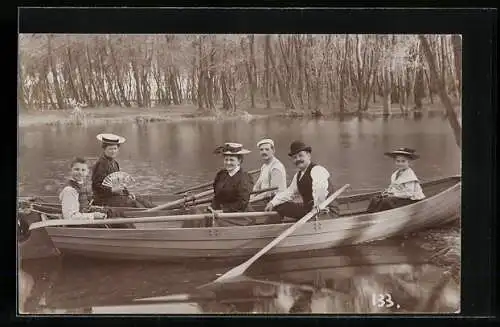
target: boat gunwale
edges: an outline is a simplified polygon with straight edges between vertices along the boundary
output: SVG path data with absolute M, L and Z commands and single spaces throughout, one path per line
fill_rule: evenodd
M 219 237 L 212 239 L 202 238 L 204 239 L 193 239 L 193 238 L 174 240 L 170 239 L 168 240 L 148 237 L 147 239 L 125 239 L 118 237 L 99 237 L 83 235 L 55 235 L 55 237 L 63 238 L 96 240 L 98 239 L 107 241 L 118 240 L 123 240 L 128 242 L 133 241 L 141 242 L 146 241 L 150 242 L 159 241 L 159 242 L 166 241 L 174 243 L 175 242 L 185 243 L 186 242 L 196 242 L 219 241 L 252 241 L 270 239 L 274 238 L 276 236 L 254 236 L 250 239 L 243 235 L 242 238 L 223 238 Z M 371 225 L 382 224 L 388 221 L 395 221 L 394 217 L 388 217 L 379 220 L 366 222 L 364 223 L 368 226 L 362 226 L 358 225 L 354 226 L 348 226 L 351 228 L 341 229 L 320 231 L 316 230 L 307 233 L 293 234 L 289 237 L 296 237 L 319 236 L 324 234 L 341 233 L 359 229 L 364 227 L 368 229 Z M 105 246 L 114 247 L 123 247 L 123 244 L 108 244 Z M 445 212 L 454 205 L 445 206 Z M 383 238 L 390 237 L 393 233 L 388 233 Z M 214 248 L 204 248 L 207 250 L 218 250 Z M 412 224 L 406 227 L 412 230 Z M 285 224 L 274 224 L 277 225 L 282 226 Z M 313 241 L 309 244 L 315 244 Z M 262 226 L 261 224 L 256 226 Z M 361 241 L 362 243 L 367 241 Z

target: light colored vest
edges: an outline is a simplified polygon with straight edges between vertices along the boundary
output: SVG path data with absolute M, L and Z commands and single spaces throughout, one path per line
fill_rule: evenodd
M 426 198 L 423 192 L 417 177 L 414 172 L 411 168 L 407 168 L 396 178 L 399 170 L 395 171 L 391 176 L 391 183 L 387 191 L 392 191 L 396 197 L 399 192 L 411 193 L 410 200 L 420 200 Z

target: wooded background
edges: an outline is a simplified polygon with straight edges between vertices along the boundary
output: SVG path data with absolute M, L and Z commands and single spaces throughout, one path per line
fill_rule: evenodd
M 193 103 L 202 111 L 231 110 L 260 107 L 271 109 L 277 103 L 287 109 L 305 110 L 313 114 L 352 111 L 366 112 L 373 103 L 378 103 L 387 113 L 394 107 L 403 112 L 421 109 L 423 99 L 432 104 L 441 87 L 453 103 L 461 103 L 461 39 L 459 35 L 246 35 L 98 35 L 24 34 L 20 36 L 19 71 L 19 101 L 22 109 L 64 109 L 70 107 L 70 98 L 84 107 L 106 107 L 111 106 L 136 107 L 167 106 L 173 104 Z M 429 64 L 429 59 L 434 62 L 432 68 Z

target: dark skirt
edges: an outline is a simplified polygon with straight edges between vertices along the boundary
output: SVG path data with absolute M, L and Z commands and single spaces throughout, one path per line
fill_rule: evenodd
M 96 199 L 94 203 L 96 205 L 102 206 L 119 207 L 124 207 L 147 208 L 152 208 L 156 206 L 148 199 L 144 197 L 140 196 L 136 196 L 136 199 L 134 200 L 130 198 L 126 195 L 114 195 L 110 197 L 105 199 Z
M 297 221 L 306 215 L 313 209 L 312 205 L 305 205 L 301 203 L 291 202 L 285 202 L 275 207 L 275 209 L 282 218 L 286 217 L 291 218 Z M 329 212 L 326 216 L 320 214 L 318 218 L 323 218 L 327 216 L 330 218 L 339 217 L 339 209 L 337 203 L 333 202 L 328 207 Z M 269 223 L 277 223 L 280 218 L 275 218 L 270 220 L 269 219 Z
M 127 196 L 129 195 L 114 195 L 104 201 L 97 200 L 95 204 L 100 205 L 114 207 L 116 208 L 111 209 L 106 209 L 106 211 L 108 218 L 121 218 L 125 217 L 122 210 L 118 209 L 121 207 L 148 208 L 152 208 L 156 206 L 148 199 L 140 196 L 136 196 L 135 201 Z M 96 225 L 96 227 L 103 228 L 101 227 L 112 228 L 134 228 L 134 224 L 111 224 L 107 225 Z
M 408 205 L 419 201 L 417 200 L 413 200 L 405 198 L 401 198 L 392 196 L 386 196 L 378 195 L 373 197 L 370 202 L 368 207 L 367 212 L 370 213 L 378 212 Z

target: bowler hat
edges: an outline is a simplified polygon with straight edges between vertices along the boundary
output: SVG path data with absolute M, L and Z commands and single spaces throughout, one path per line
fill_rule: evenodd
M 312 148 L 311 147 L 306 145 L 301 141 L 295 141 L 291 144 L 290 149 L 289 156 L 292 156 L 302 151 L 306 151 L 310 153 L 312 152 Z

